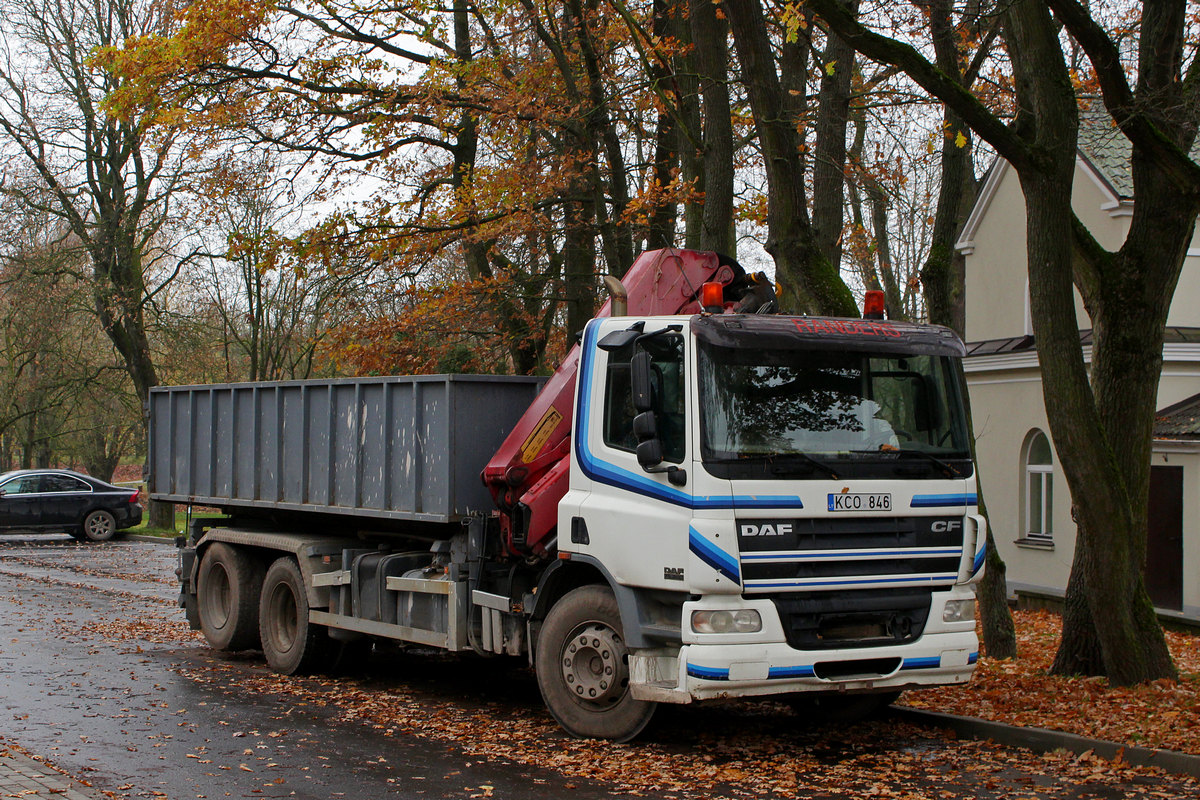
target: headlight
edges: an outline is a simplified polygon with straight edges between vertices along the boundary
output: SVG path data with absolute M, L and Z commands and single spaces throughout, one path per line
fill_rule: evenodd
M 975 599 L 965 599 L 963 600 L 952 600 L 945 603 L 943 614 L 943 622 L 948 623 L 973 621 L 975 617 Z
M 691 621 L 692 630 L 697 633 L 714 633 L 718 634 L 733 633 L 754 633 L 762 630 L 761 616 L 757 610 L 749 609 L 743 609 L 735 611 L 721 610 L 714 611 L 702 610 L 693 611 Z

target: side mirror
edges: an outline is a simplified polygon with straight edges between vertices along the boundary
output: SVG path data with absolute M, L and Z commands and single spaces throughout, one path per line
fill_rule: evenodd
M 637 446 L 636 453 L 639 464 L 645 469 L 656 467 L 663 461 L 663 453 L 661 441 L 657 437 L 640 442 Z
M 657 430 L 657 419 L 655 415 L 652 411 L 645 411 L 635 416 L 633 422 L 633 432 L 636 439 L 639 443 L 652 439 L 657 439 L 658 435 Z
M 664 456 L 662 442 L 657 433 L 657 420 L 653 411 L 645 411 L 634 417 L 633 430 L 638 440 L 636 455 L 639 464 L 647 473 L 665 473 L 670 483 L 677 486 L 685 486 L 687 481 L 687 471 L 675 465 L 661 466 Z
M 653 411 L 651 359 L 650 355 L 647 351 L 639 349 L 631 358 L 630 365 L 631 399 L 635 410 L 641 413 Z

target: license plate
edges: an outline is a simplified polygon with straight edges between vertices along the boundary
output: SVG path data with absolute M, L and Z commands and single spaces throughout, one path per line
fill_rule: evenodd
M 835 512 L 892 511 L 891 493 L 839 493 L 828 495 L 828 511 Z

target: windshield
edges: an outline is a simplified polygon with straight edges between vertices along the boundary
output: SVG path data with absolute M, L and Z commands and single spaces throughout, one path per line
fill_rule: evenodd
M 834 465 L 839 472 L 868 475 L 859 469 L 846 470 L 846 462 L 886 464 L 886 475 L 898 463 L 910 470 L 923 461 L 927 472 L 940 461 L 970 460 L 960 393 L 958 365 L 946 356 L 881 354 L 861 352 L 722 347 L 700 342 L 699 373 L 703 459 L 715 463 L 796 459 L 799 469 L 814 471 L 811 459 Z M 956 464 L 949 469 L 955 476 L 968 474 L 970 469 Z

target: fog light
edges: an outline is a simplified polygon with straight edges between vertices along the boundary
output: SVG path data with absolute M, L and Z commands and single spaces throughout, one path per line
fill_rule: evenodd
M 692 630 L 697 633 L 753 633 L 761 631 L 762 627 L 761 616 L 757 610 L 749 609 L 743 609 L 735 611 L 722 610 L 712 611 L 702 610 L 694 611 L 692 615 Z
M 949 623 L 974 621 L 975 615 L 975 599 L 966 599 L 964 600 L 952 600 L 946 602 L 943 611 L 943 622 Z

